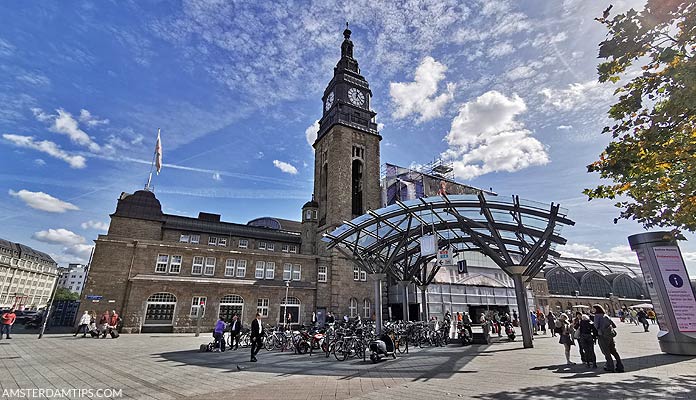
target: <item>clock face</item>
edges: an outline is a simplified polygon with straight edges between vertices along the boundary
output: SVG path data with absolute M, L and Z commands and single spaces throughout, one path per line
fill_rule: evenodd
M 359 90 L 355 88 L 350 88 L 348 92 L 348 97 L 350 102 L 355 105 L 358 106 L 363 106 L 365 102 L 365 95 Z
M 334 101 L 334 93 L 332 92 L 330 92 L 326 99 L 325 108 L 326 111 L 328 111 L 331 107 Z

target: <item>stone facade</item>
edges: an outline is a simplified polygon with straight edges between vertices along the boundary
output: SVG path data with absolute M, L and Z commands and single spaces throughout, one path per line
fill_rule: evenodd
M 50 299 L 52 289 L 58 276 L 57 264 L 49 255 L 22 244 L 0 239 L 0 308 L 14 307 L 21 308 L 44 308 Z

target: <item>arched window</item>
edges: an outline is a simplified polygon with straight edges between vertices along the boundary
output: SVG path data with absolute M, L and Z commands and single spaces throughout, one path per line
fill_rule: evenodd
M 358 303 L 356 298 L 350 298 L 349 309 L 349 314 L 350 318 L 354 318 L 357 317 L 358 314 L 357 309 L 358 306 L 357 305 Z
M 175 295 L 165 292 L 153 293 L 147 300 L 146 305 L 146 311 L 145 318 L 143 322 L 143 326 L 169 326 L 173 325 L 174 314 L 177 300 Z
M 370 319 L 371 317 L 371 301 L 367 298 L 363 300 L 363 317 L 366 319 Z
M 614 294 L 620 297 L 635 299 L 640 299 L 643 294 L 642 288 L 639 283 L 629 276 L 624 274 L 615 277 L 612 285 Z
M 284 324 L 285 323 L 295 324 L 299 323 L 300 308 L 301 304 L 299 299 L 295 297 L 287 297 L 287 306 L 286 303 L 285 297 L 282 297 L 280 304 L 280 316 L 279 321 Z
M 583 275 L 581 279 L 580 294 L 584 296 L 599 297 L 605 297 L 612 292 L 611 286 L 605 278 L 597 272 L 593 271 L 589 271 Z
M 222 297 L 220 301 L 219 307 L 219 311 L 218 315 L 222 317 L 225 321 L 229 322 L 235 314 L 239 316 L 240 322 L 243 318 L 244 300 L 241 296 L 234 294 L 229 294 Z
M 556 267 L 544 274 L 547 281 L 548 289 L 550 294 L 569 295 L 574 295 L 574 292 L 580 290 L 579 284 L 573 275 L 565 269 L 561 267 Z

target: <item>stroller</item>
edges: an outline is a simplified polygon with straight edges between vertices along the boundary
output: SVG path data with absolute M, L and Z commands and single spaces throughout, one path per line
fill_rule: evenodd
M 376 363 L 380 361 L 382 357 L 392 356 L 396 360 L 396 356 L 394 343 L 390 336 L 386 334 L 382 334 L 379 339 L 371 342 L 369 346 L 371 353 L 370 358 L 373 363 Z

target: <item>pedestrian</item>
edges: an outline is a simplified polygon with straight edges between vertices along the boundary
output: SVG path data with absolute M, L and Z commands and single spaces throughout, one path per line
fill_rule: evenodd
M 654 310 L 653 309 L 649 309 L 647 312 L 647 315 L 651 322 L 651 324 L 655 324 L 657 323 L 656 318 L 656 314 Z
M 96 320 L 96 316 L 94 311 L 93 310 L 90 314 L 90 321 L 88 331 L 93 338 L 98 338 L 99 336 L 99 328 L 97 327 Z
M 85 310 L 79 322 L 79 324 L 76 331 L 73 336 L 76 337 L 79 332 L 82 331 L 83 333 L 83 338 L 86 337 L 91 318 L 88 311 L 86 310 Z
M 335 318 L 332 312 L 330 310 L 327 314 L 326 320 L 326 324 L 329 325 L 331 325 L 335 323 Z
M 99 321 L 99 327 L 100 333 L 102 338 L 106 338 L 108 332 L 108 328 L 110 319 L 110 315 L 107 309 L 102 315 Z
M 240 337 L 240 334 L 242 326 L 241 322 L 240 322 L 237 314 L 234 314 L 231 321 L 229 325 L 230 327 L 230 348 L 236 350 L 238 349 Z
M 573 334 L 573 330 L 572 325 L 568 322 L 568 318 L 564 313 L 558 318 L 562 326 L 559 335 L 559 343 L 564 345 L 565 354 L 566 360 L 568 365 L 575 365 L 575 363 L 570 360 L 570 352 L 571 348 L 574 344 Z
M 538 322 L 540 329 L 543 332 L 544 336 L 547 332 L 546 331 L 546 318 L 542 311 L 538 316 Z
M 536 314 L 532 311 L 533 312 L 530 312 L 531 323 L 534 335 L 537 335 L 537 318 Z
M 7 339 L 11 339 L 11 329 L 15 322 L 16 318 L 15 310 L 11 309 L 7 312 L 2 314 L 0 324 L 1 325 L 0 330 L 0 339 L 2 339 L 2 335 L 5 334 Z
M 264 330 L 263 325 L 261 321 L 261 315 L 257 311 L 256 318 L 252 321 L 250 338 L 251 342 L 251 362 L 257 362 L 256 356 L 260 350 L 263 346 L 263 338 Z
M 114 330 L 118 332 L 118 327 L 120 323 L 121 320 L 119 316 L 115 310 L 112 310 L 110 318 L 109 317 L 108 330 L 109 334 L 111 334 L 111 331 Z M 115 338 L 119 335 L 114 335 Z
M 583 314 L 580 321 L 577 329 L 579 333 L 577 336 L 582 360 L 588 368 L 597 368 L 596 359 L 596 355 L 594 349 L 594 344 L 596 343 L 598 335 L 596 328 L 588 315 Z
M 547 322 L 548 326 L 551 331 L 552 335 L 552 337 L 556 337 L 555 324 L 556 319 L 552 311 L 549 311 L 546 317 Z
M 214 351 L 219 352 L 225 352 L 225 342 L 224 333 L 226 329 L 226 324 L 222 315 L 220 315 L 216 324 L 214 328 L 213 334 L 214 340 Z
M 315 327 L 317 326 L 317 317 L 316 312 L 313 312 L 312 314 L 311 323 L 312 321 L 312 326 Z
M 615 330 L 616 326 L 609 316 L 605 314 L 603 307 L 596 303 L 593 307 L 595 309 L 594 324 L 598 332 L 598 342 L 601 350 L 605 357 L 606 362 L 604 368 L 605 371 L 612 372 L 624 372 L 624 368 L 619 355 L 616 349 L 615 338 L 616 334 Z M 615 364 L 613 358 L 615 359 L 616 363 Z
M 642 324 L 645 332 L 649 332 L 649 328 L 650 324 L 648 321 L 648 316 L 646 312 L 642 309 L 638 311 L 637 316 L 638 321 Z
M 637 326 L 639 321 L 638 320 L 637 311 L 634 309 L 630 309 L 632 310 L 629 310 L 630 315 L 630 319 L 632 323 L 633 323 Z

